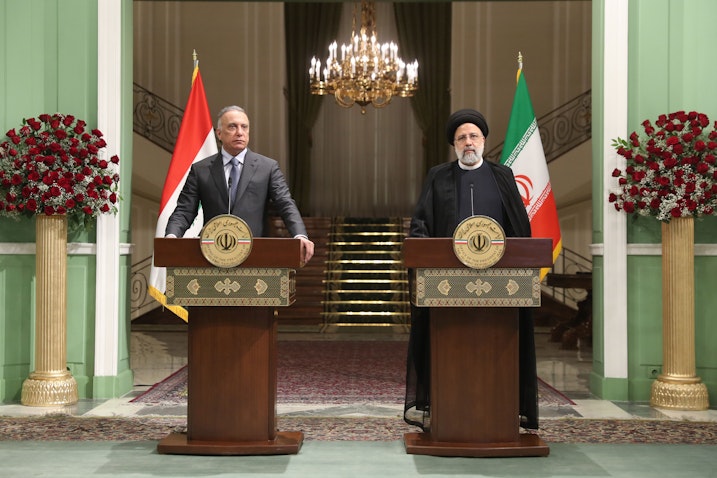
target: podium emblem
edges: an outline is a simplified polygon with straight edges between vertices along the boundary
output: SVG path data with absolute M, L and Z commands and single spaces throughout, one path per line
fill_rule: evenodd
M 250 229 L 244 220 L 232 215 L 226 214 L 214 217 L 205 224 L 200 233 L 200 248 L 203 255 L 212 265 L 222 268 L 229 268 L 238 266 L 249 256 L 252 246 L 252 235 Z
M 468 267 L 476 269 L 483 269 L 491 267 L 502 258 L 505 248 L 505 232 L 498 222 L 487 216 L 478 215 L 469 217 L 460 223 L 454 231 L 453 240 L 454 252 L 459 260 Z

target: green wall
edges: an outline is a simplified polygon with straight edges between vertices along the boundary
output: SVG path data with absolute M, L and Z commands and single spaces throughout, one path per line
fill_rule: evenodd
M 0 138 L 8 129 L 19 127 L 23 118 L 34 117 L 42 113 L 63 112 L 85 120 L 91 128 L 97 127 L 98 95 L 98 0 L 0 0 Z M 127 289 L 130 264 L 128 256 L 120 256 L 120 298 L 119 367 L 117 377 L 94 377 L 95 317 L 95 279 L 96 263 L 94 255 L 73 254 L 68 257 L 67 336 L 67 354 L 68 366 L 77 381 L 80 398 L 106 398 L 118 396 L 131 390 L 132 382 L 129 364 L 129 300 Z M 35 270 L 34 255 L 0 254 L 0 402 L 19 402 L 23 382 L 34 368 L 34 346 Z M 129 201 L 131 188 L 132 108 L 132 0 L 122 0 L 122 29 L 123 54 L 120 60 L 122 67 L 122 137 L 119 145 L 121 188 L 120 242 L 129 242 Z M 25 218 L 19 222 L 0 217 L 0 243 L 33 243 L 35 239 L 34 220 Z M 68 236 L 68 242 L 95 243 L 95 231 Z
M 696 110 L 707 114 L 713 123 L 717 118 L 717 96 L 708 93 L 717 81 L 717 64 L 708 60 L 704 51 L 717 42 L 717 32 L 712 25 L 717 13 L 717 3 L 710 0 L 629 0 L 628 35 L 628 132 L 641 130 L 641 123 L 646 119 L 654 120 L 658 115 L 679 110 Z M 594 263 L 594 364 L 591 385 L 593 393 L 600 397 L 614 400 L 649 401 L 652 382 L 662 367 L 662 273 L 660 256 L 635 255 L 628 257 L 627 268 L 628 314 L 628 379 L 606 378 L 604 372 L 605 354 L 610 354 L 610 343 L 606 344 L 603 332 L 604 318 L 603 303 L 606 299 L 602 287 L 604 271 L 603 259 L 599 256 Z M 713 345 L 717 334 L 717 300 L 717 277 L 714 273 L 717 257 L 697 255 L 695 259 L 695 345 L 697 374 L 708 387 L 711 407 L 717 406 L 717 348 Z M 603 243 L 604 220 L 602 210 L 604 182 L 602 164 L 604 136 L 602 102 L 610 99 L 604 98 L 602 45 L 605 19 L 602 15 L 603 0 L 595 0 L 593 4 L 594 45 L 593 50 L 593 155 L 594 238 L 595 243 Z M 661 225 L 656 219 L 630 216 L 627 223 L 628 244 L 661 244 Z M 695 222 L 695 244 L 717 244 L 717 217 L 708 217 Z

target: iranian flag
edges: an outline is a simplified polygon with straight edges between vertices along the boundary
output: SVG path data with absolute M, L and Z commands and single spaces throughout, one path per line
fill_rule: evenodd
M 163 188 L 155 237 L 164 237 L 165 231 L 169 217 L 176 207 L 178 197 L 183 187 L 192 164 L 206 157 L 218 152 L 210 114 L 198 65 L 196 60 L 192 78 L 192 86 Z M 165 293 L 166 289 L 166 269 L 152 266 L 150 273 L 149 290 L 150 295 L 184 320 L 188 320 L 188 311 L 180 306 L 167 305 Z M 184 237 L 197 237 L 203 225 L 203 215 L 200 207 L 199 213 L 193 224 L 185 233 Z
M 550 182 L 549 173 L 536 119 L 521 64 L 517 74 L 517 86 L 510 118 L 500 162 L 512 168 L 522 198 L 530 220 L 532 237 L 552 239 L 553 263 L 561 253 L 562 243 L 559 221 L 554 197 Z M 541 279 L 549 272 L 550 268 L 543 268 L 540 275 Z

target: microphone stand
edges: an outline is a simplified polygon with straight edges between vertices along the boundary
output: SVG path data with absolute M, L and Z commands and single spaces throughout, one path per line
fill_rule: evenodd
M 231 214 L 231 208 L 232 204 L 231 203 L 232 199 L 231 195 L 232 179 L 232 178 L 231 175 L 228 179 L 228 186 L 227 190 L 229 198 L 228 201 L 228 214 Z

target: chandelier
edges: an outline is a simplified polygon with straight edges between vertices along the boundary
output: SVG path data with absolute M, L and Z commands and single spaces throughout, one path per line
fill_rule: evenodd
M 356 4 L 354 6 L 351 41 L 341 46 L 340 59 L 338 55 L 336 41 L 330 44 L 328 49 L 329 53 L 323 69 L 321 61 L 313 57 L 309 71 L 311 93 L 317 95 L 334 95 L 336 101 L 341 107 L 349 108 L 356 104 L 360 105 L 362 114 L 365 114 L 365 107 L 370 104 L 377 108 L 386 107 L 394 96 L 411 97 L 418 88 L 417 79 L 418 64 L 417 59 L 407 65 L 398 55 L 398 47 L 394 42 L 379 44 L 375 30 L 375 1 L 361 0 L 361 25 L 360 32 L 356 34 Z

